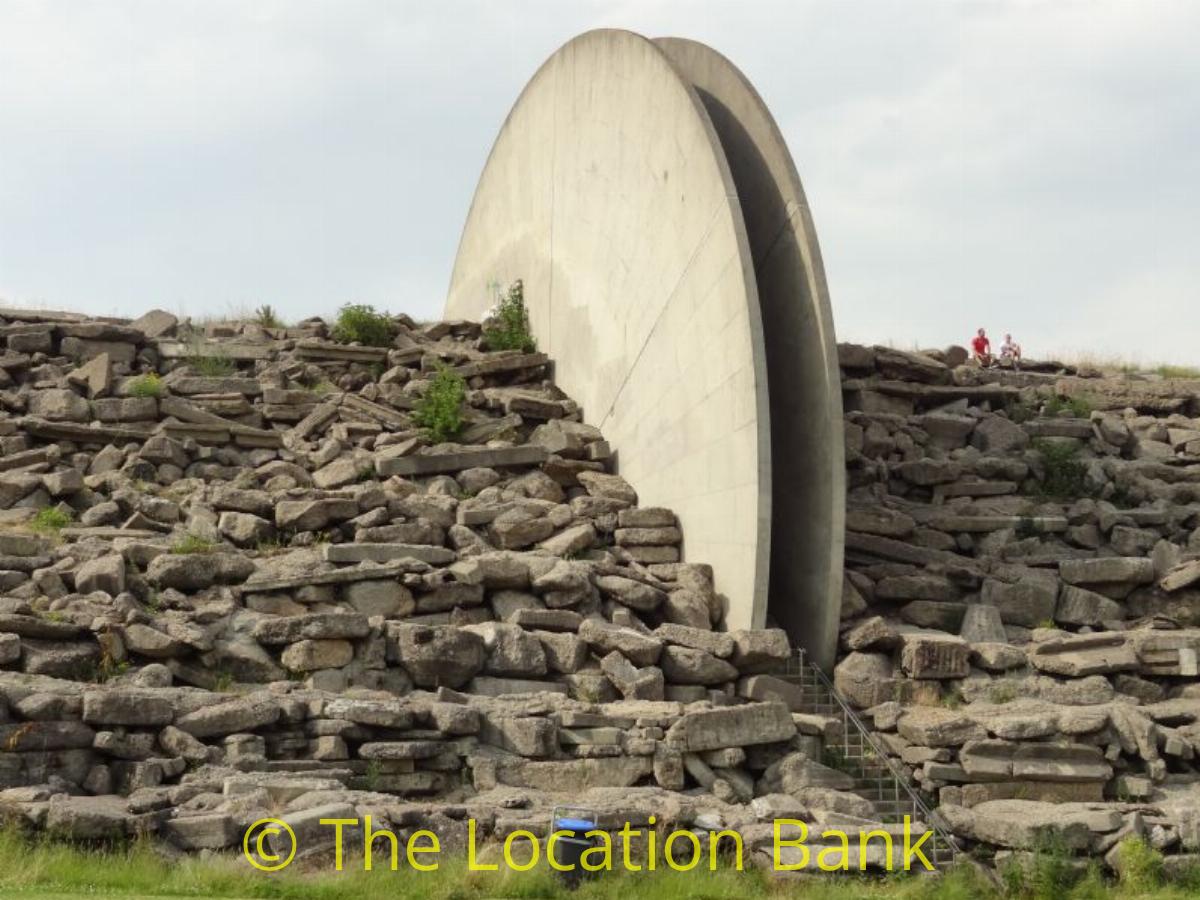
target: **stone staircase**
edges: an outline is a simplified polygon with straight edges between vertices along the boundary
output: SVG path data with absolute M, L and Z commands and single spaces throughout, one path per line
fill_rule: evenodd
M 912 834 L 919 835 L 931 827 L 935 833 L 922 848 L 935 867 L 942 869 L 953 863 L 958 852 L 953 839 L 937 825 L 936 815 L 898 765 L 891 761 L 871 736 L 870 730 L 837 693 L 823 672 L 807 660 L 803 650 L 796 650 L 781 677 L 800 688 L 803 705 L 799 712 L 833 718 L 838 723 L 832 736 L 825 741 L 825 763 L 849 774 L 855 779 L 854 793 L 868 800 L 874 805 L 880 821 L 887 826 L 902 826 L 906 815 L 912 824 Z

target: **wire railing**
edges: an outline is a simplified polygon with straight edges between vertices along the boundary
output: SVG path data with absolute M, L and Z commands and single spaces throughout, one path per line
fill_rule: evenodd
M 814 663 L 808 660 L 803 648 L 798 648 L 789 662 L 787 674 L 803 678 L 809 671 L 815 676 L 818 683 L 839 709 L 842 720 L 842 750 L 848 755 L 852 750 L 849 740 L 851 734 L 855 734 L 863 745 L 868 748 L 873 758 L 887 770 L 898 790 L 902 790 L 925 825 L 932 830 L 949 853 L 952 861 L 958 852 L 957 842 L 941 827 L 936 811 L 929 806 L 911 781 L 909 776 L 876 741 L 871 731 L 835 688 L 828 676 Z

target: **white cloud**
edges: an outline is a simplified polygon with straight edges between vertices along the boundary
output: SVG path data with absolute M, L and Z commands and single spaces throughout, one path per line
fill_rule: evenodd
M 326 312 L 350 298 L 428 316 L 438 313 L 471 192 L 496 130 L 526 79 L 555 47 L 579 31 L 600 26 L 693 37 L 710 43 L 743 68 L 775 112 L 798 163 L 817 217 L 840 334 L 849 339 L 931 345 L 960 341 L 979 324 L 1016 332 L 1028 348 L 1153 346 L 1157 355 L 1197 363 L 1199 329 L 1189 324 L 1200 273 L 1189 239 L 1200 230 L 1200 58 L 1200 6 L 1186 2 L 784 2 L 702 2 L 675 0 L 504 3 L 281 0 L 109 0 L 0 0 L 0 275 L 10 300 L 113 313 L 160 305 L 194 311 L 269 302 L 292 318 Z

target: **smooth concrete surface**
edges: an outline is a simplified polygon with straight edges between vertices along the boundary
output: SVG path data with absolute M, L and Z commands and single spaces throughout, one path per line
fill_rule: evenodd
M 800 182 L 778 129 L 752 87 L 727 60 L 700 44 L 672 39 L 652 42 L 626 31 L 596 31 L 579 36 L 555 53 L 534 76 L 509 114 L 485 167 L 463 232 L 446 307 L 446 316 L 480 318 L 495 299 L 489 285 L 522 278 L 538 347 L 555 358 L 557 382 L 583 405 L 585 419 L 602 427 L 618 454 L 618 469 L 638 490 L 641 503 L 669 506 L 680 515 L 687 559 L 713 564 L 719 590 L 727 599 L 729 628 L 766 625 L 769 587 L 771 615 L 822 664 L 833 659 L 840 600 L 844 484 L 840 392 L 829 306 L 816 238 Z
M 719 136 L 741 203 L 754 264 L 764 332 L 769 384 L 773 498 L 769 614 L 828 671 L 834 661 L 838 636 L 844 542 L 845 478 L 840 382 L 830 303 L 815 227 L 796 167 L 777 124 L 751 83 L 728 59 L 703 43 L 677 38 L 660 38 L 656 42 L 697 91 Z
M 480 318 L 493 301 L 488 284 L 522 278 L 538 348 L 553 356 L 557 384 L 582 404 L 586 420 L 600 426 L 617 453 L 618 471 L 636 487 L 641 504 L 674 508 L 683 526 L 685 558 L 713 565 L 719 592 L 729 600 L 727 620 L 733 629 L 765 623 L 770 545 L 770 451 L 765 356 L 752 261 L 736 192 L 717 139 L 699 98 L 654 43 L 630 32 L 603 30 L 584 34 L 562 47 L 536 72 L 507 118 L 481 176 L 459 247 L 446 308 L 446 316 Z

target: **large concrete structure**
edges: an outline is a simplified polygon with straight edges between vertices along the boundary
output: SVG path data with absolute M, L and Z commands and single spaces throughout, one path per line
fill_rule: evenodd
M 684 525 L 687 558 L 710 562 L 729 605 L 729 627 L 762 626 L 770 614 L 825 663 L 832 661 L 840 590 L 843 460 L 835 351 L 820 256 L 800 184 L 782 138 L 758 96 L 731 63 L 702 45 L 671 39 L 653 42 L 628 32 L 607 30 L 586 33 L 563 46 L 535 74 L 508 116 L 485 167 L 463 232 L 445 314 L 479 317 L 494 300 L 489 285 L 522 278 L 538 344 L 557 360 L 556 379 L 618 448 L 620 472 L 638 488 L 643 503 L 673 507 Z

